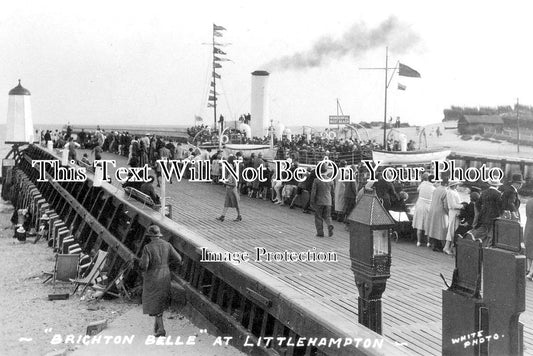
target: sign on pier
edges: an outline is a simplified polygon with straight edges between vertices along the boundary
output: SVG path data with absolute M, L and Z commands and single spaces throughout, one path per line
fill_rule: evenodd
M 348 115 L 330 115 L 329 118 L 329 124 L 331 125 L 350 124 L 350 116 Z

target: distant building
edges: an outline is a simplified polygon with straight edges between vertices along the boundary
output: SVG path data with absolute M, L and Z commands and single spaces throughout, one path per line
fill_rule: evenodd
M 498 115 L 463 115 L 458 121 L 457 126 L 459 134 L 475 134 L 477 133 L 482 134 L 485 128 L 488 128 L 499 131 L 503 130 L 504 122 L 502 118 Z
M 518 115 L 519 123 L 520 130 L 533 130 L 533 113 L 529 111 L 524 110 L 520 110 Z M 512 129 L 516 129 L 517 125 L 517 116 L 516 112 L 502 115 L 505 127 Z
M 444 129 L 450 130 L 451 129 L 457 129 L 458 127 L 458 121 L 460 120 L 449 120 L 445 121 L 443 120 Z

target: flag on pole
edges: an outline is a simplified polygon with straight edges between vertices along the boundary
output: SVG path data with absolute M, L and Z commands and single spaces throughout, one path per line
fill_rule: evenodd
M 216 63 L 215 61 L 214 66 L 214 68 L 222 68 L 222 65 L 220 63 Z
M 398 83 L 398 90 L 404 90 L 404 91 L 406 90 L 406 86 L 400 83 Z
M 219 95 L 219 93 L 217 93 L 212 89 L 210 89 L 210 94 Z
M 421 76 L 419 72 L 413 69 L 408 66 L 401 63 L 399 63 L 399 76 L 412 77 L 416 78 L 420 78 Z
M 208 109 L 209 107 L 213 107 L 215 106 L 211 103 L 208 103 L 207 105 Z
M 217 30 L 220 31 L 225 30 L 227 29 L 222 26 L 218 26 L 215 24 L 213 24 L 213 30 Z
M 209 96 L 209 99 L 207 100 L 212 101 L 216 101 L 217 99 L 217 98 L 213 96 Z
M 223 34 L 217 31 L 213 31 L 214 36 L 217 37 L 222 37 L 223 35 Z
M 230 59 L 218 57 L 216 56 L 214 56 L 214 61 L 230 61 Z
M 213 53 L 222 55 L 226 55 L 226 53 L 219 49 L 220 48 L 214 47 L 213 48 Z
M 213 71 L 213 77 L 217 79 L 221 79 L 221 76 L 217 73 Z

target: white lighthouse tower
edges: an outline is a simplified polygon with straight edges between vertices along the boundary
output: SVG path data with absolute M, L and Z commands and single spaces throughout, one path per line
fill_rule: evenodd
M 19 78 L 19 85 L 9 91 L 8 108 L 6 130 L 6 136 L 5 143 L 13 144 L 34 143 L 34 130 L 32 118 L 31 105 L 30 99 L 31 93 L 21 85 Z
M 261 137 L 265 136 L 270 122 L 269 115 L 269 107 L 268 86 L 269 72 L 262 70 L 259 70 L 252 72 L 251 99 L 251 119 L 250 124 L 252 137 Z

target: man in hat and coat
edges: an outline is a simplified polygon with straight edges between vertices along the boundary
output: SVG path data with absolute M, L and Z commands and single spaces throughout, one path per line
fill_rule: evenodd
M 169 242 L 161 239 L 162 235 L 157 225 L 151 225 L 148 229 L 146 236 L 151 239 L 150 243 L 144 246 L 140 264 L 141 268 L 144 272 L 142 300 L 143 308 L 143 313 L 155 317 L 154 332 L 156 337 L 162 336 L 166 336 L 163 321 L 163 313 L 169 304 L 171 277 L 169 265 L 181 263 L 182 258 Z
M 479 201 L 476 203 L 479 211 L 478 224 L 466 234 L 473 239 L 478 239 L 482 241 L 484 247 L 490 246 L 492 241 L 493 220 L 499 217 L 502 212 L 502 194 L 497 188 L 503 184 L 498 180 L 489 180 L 487 183 L 489 184 L 489 188 L 482 191 Z
M 510 211 L 511 215 L 519 219 L 519 212 L 520 200 L 518 195 L 518 191 L 522 186 L 524 182 L 521 174 L 513 174 L 511 181 L 508 185 L 503 186 L 501 190 L 502 192 L 502 211 Z

